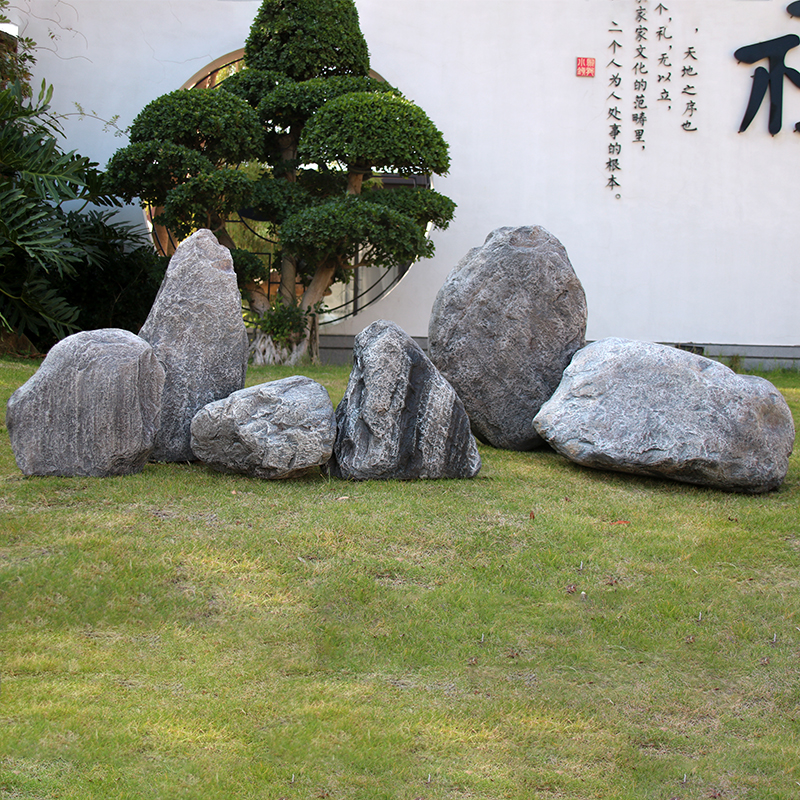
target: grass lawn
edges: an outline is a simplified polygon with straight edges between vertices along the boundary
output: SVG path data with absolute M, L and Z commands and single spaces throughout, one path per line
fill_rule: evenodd
M 551 452 L 515 453 L 481 447 L 484 468 L 474 481 L 345 483 L 315 474 L 300 480 L 269 482 L 218 474 L 198 464 L 149 465 L 140 475 L 118 478 L 26 478 L 17 470 L 4 426 L 0 428 L 0 798 L 263 800 L 497 798 L 794 800 L 800 796 L 800 455 L 794 454 L 786 484 L 776 493 L 753 497 L 578 468 Z M 37 363 L 0 359 L 0 405 L 33 373 Z M 349 376 L 346 368 L 305 368 L 339 401 Z M 768 375 L 785 394 L 800 424 L 800 373 Z M 250 384 L 295 373 L 287 368 L 251 369 Z

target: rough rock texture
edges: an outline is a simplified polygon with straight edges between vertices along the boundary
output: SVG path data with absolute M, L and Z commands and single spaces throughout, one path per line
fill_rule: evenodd
M 464 478 L 474 477 L 480 470 L 481 462 L 463 405 L 449 383 L 443 378 L 416 343 L 394 323 L 379 320 L 360 333 L 355 339 L 353 368 L 345 395 L 336 411 L 338 434 L 329 470 L 335 476 L 348 479 L 363 480 L 369 479 Z
M 462 398 L 476 437 L 496 447 L 525 451 L 543 445 L 529 421 L 552 394 L 572 356 L 584 343 L 587 315 L 585 295 L 562 244 L 545 229 L 538 227 L 500 228 L 489 234 L 483 246 L 472 249 L 450 273 L 435 300 L 429 326 L 429 357 Z
M 325 465 L 331 457 L 336 436 L 336 425 L 333 405 L 324 387 L 309 378 L 296 376 L 243 389 L 224 399 L 208 404 L 197 413 L 191 423 L 191 443 L 195 457 L 217 469 L 267 479 L 294 477 L 313 467 Z
M 131 332 L 117 329 L 103 329 L 80 333 L 67 337 L 52 348 L 36 373 L 10 397 L 7 408 L 6 423 L 17 464 L 25 475 L 100 476 L 129 474 L 140 471 L 151 455 L 159 426 L 165 374 L 149 344 Z
M 161 425 L 152 459 L 159 461 L 193 460 L 190 442 L 190 425 L 195 413 L 205 405 L 243 388 L 246 374 L 248 342 L 241 311 L 241 301 L 230 253 L 208 230 L 200 230 L 180 244 L 172 258 L 150 313 L 139 335 L 151 344 L 166 373 Z
M 715 361 L 663 345 L 608 338 L 588 346 L 576 354 L 555 394 L 542 408 L 533 421 L 537 430 L 559 453 L 584 466 L 657 476 L 738 492 L 759 493 L 778 488 L 786 475 L 795 434 L 791 413 L 783 397 L 772 384 L 761 378 L 739 375 Z

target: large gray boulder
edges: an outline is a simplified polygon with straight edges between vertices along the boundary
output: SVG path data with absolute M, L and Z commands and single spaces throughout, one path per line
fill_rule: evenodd
M 329 472 L 337 477 L 357 480 L 378 479 L 401 479 L 470 478 L 478 474 L 481 462 L 463 405 L 451 386 L 440 374 L 413 339 L 392 322 L 376 321 L 356 337 L 354 348 L 354 364 L 345 394 L 336 411 L 338 433 Z
M 662 477 L 732 491 L 756 494 L 778 488 L 786 476 L 795 436 L 792 415 L 783 397 L 773 385 L 760 377 L 738 375 L 719 362 L 663 345 L 619 339 L 606 339 L 587 346 L 575 356 L 555 394 L 543 406 L 532 422 L 541 436 L 559 453 L 584 466 Z
M 67 337 L 52 348 L 35 374 L 11 396 L 7 406 L 6 423 L 17 464 L 25 475 L 96 476 L 124 475 L 140 471 L 152 453 L 159 424 L 165 375 L 149 344 L 131 332 L 117 329 L 103 329 L 80 333 Z
M 242 316 L 240 295 L 229 249 L 219 245 L 210 230 L 200 230 L 180 244 L 172 258 L 150 313 L 139 335 L 151 344 L 166 373 L 161 424 L 152 458 L 157 461 L 184 461 L 193 459 L 190 441 L 190 424 L 197 411 L 210 402 L 226 397 L 244 386 L 247 364 L 248 340 Z
M 563 372 L 575 352 L 584 344 L 587 315 L 584 291 L 560 242 L 542 227 L 499 228 L 488 236 L 483 246 L 472 249 L 449 274 L 434 303 L 429 326 L 429 357 L 461 397 L 477 438 L 496 447 L 515 450 L 531 450 L 544 444 L 529 422 L 559 384 Z
M 325 388 L 310 378 L 296 376 L 243 389 L 224 399 L 210 403 L 197 412 L 191 424 L 191 443 L 195 457 L 220 471 L 240 473 L 259 478 L 272 479 L 294 477 L 312 468 L 326 464 L 331 457 L 336 435 L 336 425 L 333 405 Z

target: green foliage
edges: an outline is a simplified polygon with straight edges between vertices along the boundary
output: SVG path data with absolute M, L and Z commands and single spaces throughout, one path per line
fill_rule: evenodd
M 303 124 L 324 105 L 337 97 L 355 92 L 401 95 L 398 91 L 388 83 L 367 76 L 335 76 L 328 78 L 315 78 L 301 82 L 286 81 L 277 86 L 261 100 L 258 106 L 258 114 L 263 124 L 267 127 L 289 128 L 298 124 Z
M 63 337 L 77 326 L 78 309 L 70 305 L 57 288 L 57 279 L 75 274 L 84 257 L 83 245 L 72 238 L 62 204 L 74 200 L 110 204 L 115 201 L 100 189 L 101 180 L 95 164 L 73 152 L 62 153 L 56 137 L 61 131 L 47 112 L 52 90 L 43 86 L 36 103 L 26 99 L 21 85 L 17 83 L 0 91 L 0 323 L 20 334 L 39 341 Z
M 153 101 L 137 116 L 131 127 L 131 144 L 116 152 L 107 166 L 106 185 L 128 201 L 137 196 L 146 204 L 165 207 L 165 222 L 182 236 L 198 225 L 213 228 L 219 228 L 220 218 L 248 202 L 248 179 L 229 168 L 256 157 L 262 148 L 262 130 L 255 113 L 247 102 L 233 94 L 206 89 L 172 92 Z
M 364 192 L 362 196 L 365 201 L 379 204 L 396 210 L 413 220 L 419 225 L 427 227 L 430 223 L 441 229 L 446 229 L 453 217 L 456 205 L 450 198 L 431 189 L 427 189 L 408 187 L 399 187 L 388 190 L 376 190 Z
M 268 334 L 276 345 L 286 347 L 297 343 L 303 338 L 309 323 L 309 318 L 318 311 L 314 309 L 303 309 L 299 306 L 286 303 L 280 296 L 276 296 L 271 303 L 270 308 L 266 313 L 260 315 L 250 310 L 245 312 L 245 321 L 249 327 L 256 328 Z
M 137 197 L 146 203 L 156 207 L 164 204 L 170 189 L 184 180 L 204 173 L 209 174 L 215 170 L 214 164 L 202 154 L 171 142 L 154 140 L 132 144 L 117 151 L 108 163 L 105 180 L 109 189 L 129 202 Z
M 450 163 L 447 145 L 442 135 L 421 108 L 402 97 L 387 93 L 373 93 L 355 92 L 336 97 L 320 108 L 306 124 L 299 145 L 299 156 L 308 161 L 337 162 L 361 169 L 369 168 L 406 174 L 447 173 Z
M 133 144 L 148 142 L 168 142 L 202 154 L 216 165 L 234 165 L 257 156 L 261 140 L 261 130 L 258 119 L 250 106 L 234 94 L 200 88 L 191 90 L 178 90 L 162 96 L 148 104 L 137 116 L 131 126 L 130 139 Z
M 230 169 L 219 169 L 214 171 L 200 174 L 188 178 L 169 192 L 164 203 L 164 213 L 155 218 L 156 222 L 167 226 L 181 237 L 186 237 L 194 230 L 203 227 L 216 232 L 224 223 L 226 217 L 251 204 L 253 193 L 253 182 L 242 172 Z
M 239 287 L 243 294 L 247 293 L 249 284 L 268 280 L 269 276 L 269 271 L 260 257 L 254 253 L 240 248 L 234 248 L 231 253 Z
M 65 216 L 69 239 L 80 246 L 82 257 L 72 274 L 61 277 L 56 283 L 56 287 L 68 303 L 79 310 L 76 323 L 83 330 L 115 327 L 138 333 L 148 314 L 163 279 L 169 259 L 157 255 L 150 244 L 146 242 L 139 228 L 127 223 L 114 222 L 113 212 L 93 210 L 83 214 L 71 212 Z
M 366 75 L 369 69 L 369 57 L 367 45 L 360 30 L 357 11 L 353 0 L 265 0 L 261 5 L 253 23 L 245 48 L 245 58 L 248 69 L 277 72 L 295 81 L 335 75 Z
M 131 127 L 131 144 L 115 153 L 107 167 L 107 186 L 128 200 L 138 196 L 142 203 L 164 208 L 155 221 L 168 227 L 183 238 L 199 226 L 216 231 L 225 244 L 233 245 L 224 236 L 225 218 L 251 203 L 253 180 L 235 167 L 256 158 L 263 150 L 263 132 L 255 112 L 246 101 L 232 93 L 207 89 L 177 90 L 149 103 L 136 118 Z
M 408 216 L 389 206 L 368 202 L 360 197 L 345 196 L 332 199 L 325 203 L 307 208 L 286 219 L 281 230 L 283 246 L 307 261 L 345 268 L 349 261 L 387 268 L 402 265 L 422 257 L 429 257 L 433 252 L 433 244 L 425 235 L 425 229 Z
M 288 79 L 280 73 L 251 69 L 244 69 L 233 74 L 216 87 L 220 90 L 231 93 L 244 100 L 254 109 L 258 107 L 263 98 Z
M 20 83 L 16 83 L 0 92 L 0 179 L 19 187 L 25 194 L 43 203 L 58 205 L 69 200 L 90 199 L 96 202 L 109 199 L 93 195 L 99 176 L 90 160 L 73 152 L 62 153 L 56 137 L 62 135 L 57 123 L 48 113 L 53 89 L 43 84 L 36 103 L 25 99 Z
M 267 174 L 254 184 L 252 201 L 260 216 L 271 220 L 277 224 L 282 223 L 287 217 L 312 203 L 314 198 L 302 182 L 281 180 Z

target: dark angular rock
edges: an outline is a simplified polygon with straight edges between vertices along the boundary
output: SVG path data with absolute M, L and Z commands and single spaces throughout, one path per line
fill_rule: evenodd
M 311 379 L 301 376 L 289 378 L 242 389 L 221 400 L 208 404 L 197 413 L 191 423 L 191 443 L 195 457 L 220 471 L 240 473 L 259 478 L 272 479 L 294 477 L 312 468 L 326 464 L 331 457 L 336 436 L 336 425 L 333 405 L 325 388 Z
M 196 412 L 205 405 L 243 388 L 246 377 L 248 341 L 241 310 L 241 299 L 230 253 L 208 230 L 200 230 L 181 243 L 172 257 L 152 309 L 139 335 L 151 344 L 166 373 L 161 425 L 152 459 L 158 461 L 181 461 L 193 459 L 190 441 L 190 424 Z
M 103 329 L 80 333 L 67 337 L 52 348 L 36 373 L 11 396 L 7 406 L 6 423 L 17 464 L 25 475 L 97 476 L 123 475 L 141 471 L 153 449 L 160 420 L 162 395 L 165 379 L 164 372 L 149 344 L 131 332 L 117 329 Z
M 449 383 L 443 378 L 416 343 L 394 323 L 378 320 L 355 337 L 354 364 L 345 395 L 336 411 L 338 434 L 329 470 L 334 476 L 354 480 L 381 479 L 399 479 L 470 478 L 478 474 L 481 462 L 463 405 Z
M 584 466 L 662 477 L 736 492 L 759 493 L 778 488 L 786 476 L 795 436 L 793 418 L 784 398 L 772 384 L 759 377 L 738 375 L 717 361 L 662 345 L 618 339 L 606 339 L 588 346 L 576 354 L 556 392 L 534 418 L 534 425 L 541 436 L 562 455 Z
M 584 291 L 560 242 L 544 229 L 538 227 L 500 228 L 489 234 L 483 246 L 472 249 L 449 274 L 435 300 L 429 326 L 429 357 L 461 397 L 477 438 L 496 447 L 515 450 L 531 450 L 543 444 L 529 422 L 554 391 L 573 354 L 584 344 L 587 314 Z

